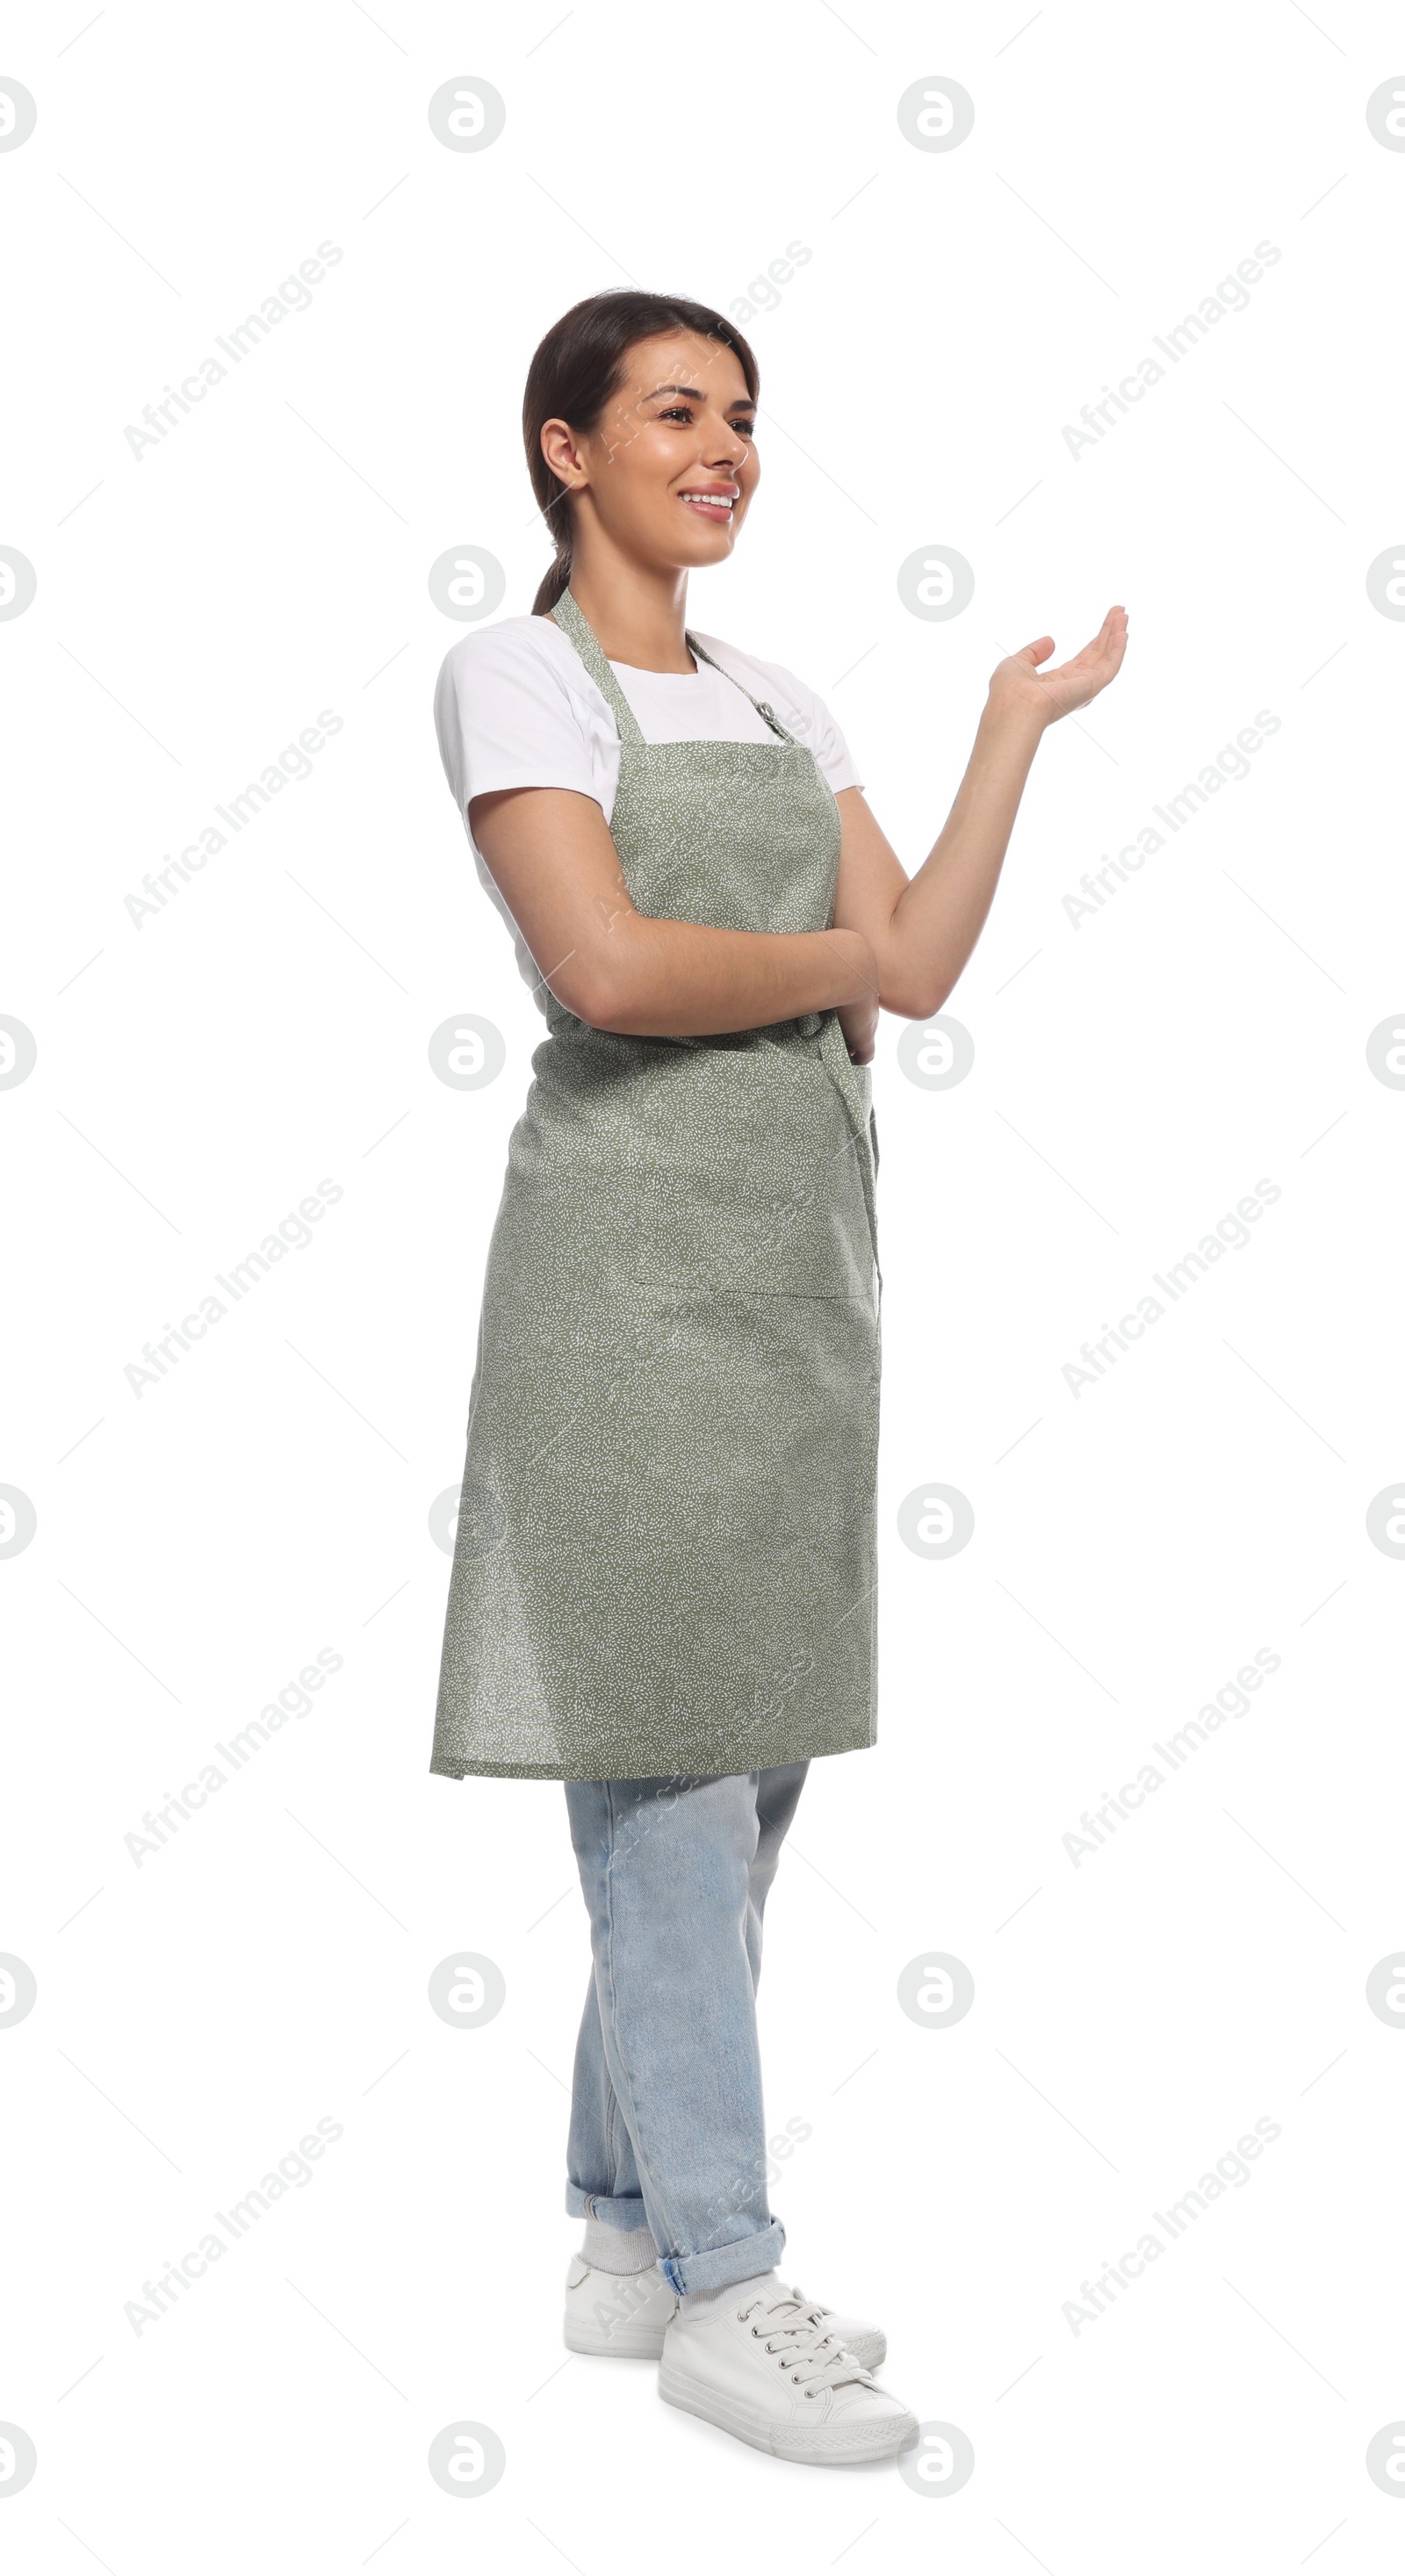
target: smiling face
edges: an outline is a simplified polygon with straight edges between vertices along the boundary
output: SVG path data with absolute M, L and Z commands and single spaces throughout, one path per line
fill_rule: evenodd
M 761 471 L 754 444 L 755 409 L 739 359 L 727 345 L 681 330 L 640 341 L 626 353 L 616 388 L 594 430 L 579 432 L 561 419 L 550 419 L 542 429 L 542 451 L 553 472 L 571 493 L 578 548 L 586 523 L 637 564 L 684 570 L 717 564 L 729 555 Z

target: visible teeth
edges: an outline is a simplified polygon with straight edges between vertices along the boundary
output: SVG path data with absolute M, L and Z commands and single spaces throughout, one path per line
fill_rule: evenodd
M 686 493 L 680 497 L 712 508 L 731 509 L 734 505 L 734 496 L 696 493 Z

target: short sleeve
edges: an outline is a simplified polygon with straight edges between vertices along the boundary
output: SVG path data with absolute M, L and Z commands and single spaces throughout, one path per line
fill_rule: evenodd
M 545 622 L 522 617 L 462 638 L 447 654 L 440 671 L 434 705 L 436 731 L 447 780 L 462 818 L 474 796 L 516 787 L 562 787 L 600 799 L 598 770 L 582 709 L 562 680 L 548 646 L 555 638 L 530 632 Z

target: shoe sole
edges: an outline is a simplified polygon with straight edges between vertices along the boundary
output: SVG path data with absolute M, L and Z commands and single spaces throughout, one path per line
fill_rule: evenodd
M 664 2328 L 653 2330 L 622 2323 L 613 2334 L 572 2317 L 565 2321 L 564 2342 L 572 2353 L 603 2358 L 614 2357 L 658 2361 L 662 2355 Z
M 808 2445 L 795 2427 L 766 2424 L 741 2406 L 661 2360 L 657 2393 L 665 2402 L 723 2429 L 753 2448 L 796 2464 L 847 2467 L 894 2459 L 918 2437 L 917 2420 L 906 2412 L 883 2429 L 855 2425 L 836 2440 L 832 2432 L 819 2442 Z

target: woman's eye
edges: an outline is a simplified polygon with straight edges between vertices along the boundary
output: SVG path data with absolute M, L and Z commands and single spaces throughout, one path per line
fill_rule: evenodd
M 691 426 L 695 417 L 691 406 L 685 404 L 667 407 L 656 416 L 660 421 L 677 421 Z M 755 419 L 737 419 L 730 424 L 738 434 L 750 440 L 755 434 Z

